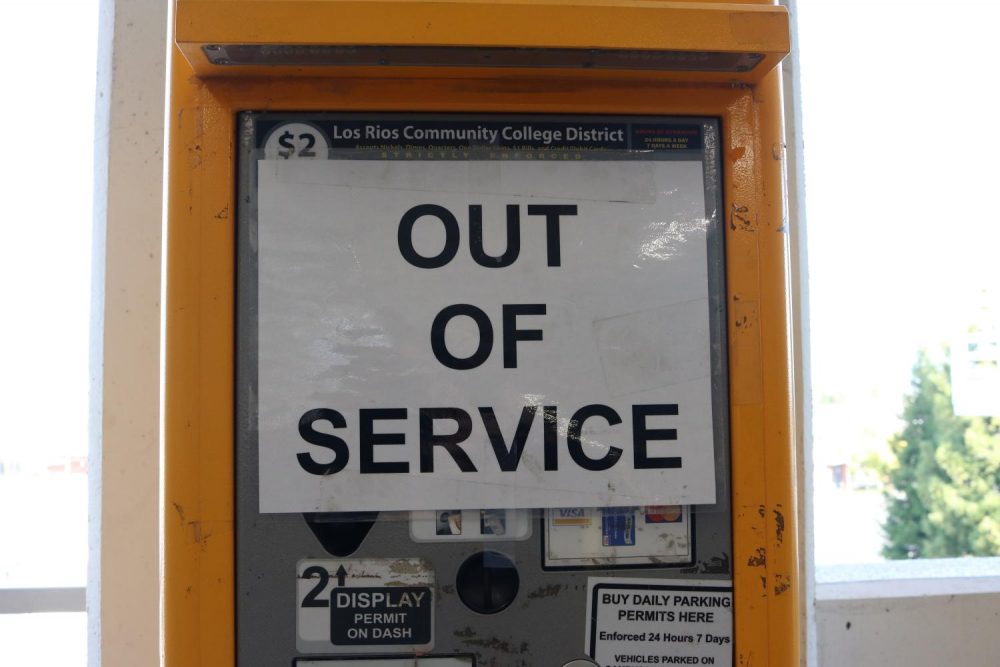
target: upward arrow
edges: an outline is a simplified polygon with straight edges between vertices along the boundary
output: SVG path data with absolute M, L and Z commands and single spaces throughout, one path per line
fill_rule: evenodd
M 347 572 L 343 565 L 341 565 L 336 572 L 337 579 L 338 585 L 342 587 L 345 585 L 345 581 L 347 574 Z

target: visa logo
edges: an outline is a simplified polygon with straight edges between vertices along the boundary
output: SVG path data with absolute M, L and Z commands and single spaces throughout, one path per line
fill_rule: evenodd
M 553 526 L 586 526 L 591 524 L 590 511 L 588 508 L 558 508 L 551 511 L 549 515 Z

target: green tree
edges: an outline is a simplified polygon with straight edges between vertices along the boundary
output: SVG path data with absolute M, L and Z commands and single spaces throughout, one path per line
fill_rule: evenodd
M 903 415 L 905 426 L 890 442 L 892 459 L 882 464 L 880 471 L 886 484 L 887 517 L 883 527 L 886 539 L 883 554 L 886 558 L 941 557 L 1000 554 L 1000 421 L 987 417 L 966 418 L 955 415 L 952 408 L 949 368 L 946 364 L 937 364 L 922 350 L 913 369 L 912 389 L 905 399 Z

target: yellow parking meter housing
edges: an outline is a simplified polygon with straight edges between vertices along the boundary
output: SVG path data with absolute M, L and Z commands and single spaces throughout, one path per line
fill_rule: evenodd
M 236 461 L 237 275 L 238 191 L 241 113 L 421 114 L 496 119 L 506 114 L 520 117 L 705 118 L 718 121 L 724 258 L 725 345 L 728 352 L 728 485 L 731 507 L 732 665 L 786 667 L 800 664 L 799 625 L 802 615 L 787 290 L 787 239 L 779 64 L 790 48 L 786 10 L 766 2 L 663 2 L 651 0 L 525 1 L 319 0 L 177 0 L 170 89 L 165 354 L 163 620 L 165 664 L 176 667 L 237 665 L 237 624 L 250 606 L 281 615 L 285 600 L 247 599 L 236 587 L 237 534 Z M 284 664 L 337 667 L 369 664 L 353 653 L 311 655 L 290 651 Z M 558 585 L 549 594 L 573 596 L 584 614 L 587 571 L 577 587 Z M 419 660 L 421 666 L 476 664 L 476 653 L 469 655 Z M 513 652 L 508 663 L 479 657 L 479 665 L 542 665 L 529 654 Z M 398 653 L 373 651 L 390 665 L 415 664 Z M 671 578 L 670 572 L 639 570 L 608 575 Z M 555 624 L 537 631 L 554 643 L 562 630 Z M 441 627 L 440 618 L 435 633 L 461 633 L 462 627 Z M 588 656 L 576 645 L 566 664 Z M 435 595 L 451 585 L 438 573 Z M 409 556 L 402 545 L 395 557 Z

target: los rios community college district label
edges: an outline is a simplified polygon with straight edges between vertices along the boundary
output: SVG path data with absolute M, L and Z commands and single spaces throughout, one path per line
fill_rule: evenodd
M 708 249 L 709 213 L 701 151 L 673 152 L 670 160 L 605 150 L 571 161 L 350 159 L 267 159 L 257 162 L 259 457 L 261 513 L 501 507 L 582 507 L 712 503 L 716 499 Z
M 601 667 L 647 667 L 651 665 L 715 665 L 719 667 L 731 667 L 733 662 L 732 588 L 730 582 L 694 582 L 682 580 L 590 578 L 588 582 L 588 598 L 586 651 Z
M 298 602 L 297 625 L 297 648 L 304 653 L 424 652 L 432 648 L 434 619 L 433 572 L 429 564 L 419 559 L 398 559 L 303 560 L 298 563 L 296 582 Z

